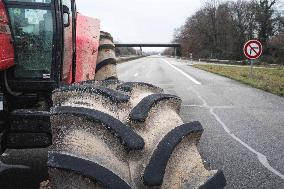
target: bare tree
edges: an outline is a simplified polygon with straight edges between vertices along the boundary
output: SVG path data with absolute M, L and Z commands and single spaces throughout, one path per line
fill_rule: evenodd
M 244 58 L 242 50 L 244 43 L 249 39 L 257 38 L 264 42 L 266 52 L 272 37 L 274 40 L 281 38 L 280 33 L 283 32 L 283 23 L 284 19 L 281 12 L 276 6 L 276 0 L 258 0 L 248 1 L 244 0 L 221 2 L 216 0 L 207 1 L 204 6 L 193 15 L 187 19 L 185 23 L 179 28 L 175 30 L 173 42 L 174 41 L 182 44 L 181 55 L 189 57 L 192 53 L 194 58 L 240 59 Z M 281 43 L 273 46 L 273 48 L 283 48 L 284 44 Z M 283 51 L 277 51 L 278 55 Z M 170 53 L 169 48 L 166 52 Z
M 259 39 L 264 43 L 266 44 L 270 36 L 271 37 L 274 33 L 274 21 L 275 23 L 274 15 L 275 11 L 273 7 L 276 3 L 276 0 L 259 0 L 259 3 L 256 3 L 256 21 L 258 24 L 259 29 L 258 30 Z

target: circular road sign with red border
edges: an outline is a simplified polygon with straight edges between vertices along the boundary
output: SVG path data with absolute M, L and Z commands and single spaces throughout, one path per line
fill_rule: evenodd
M 260 57 L 263 51 L 263 48 L 261 42 L 257 40 L 250 40 L 244 45 L 244 49 L 243 49 L 245 56 L 249 59 L 256 59 Z

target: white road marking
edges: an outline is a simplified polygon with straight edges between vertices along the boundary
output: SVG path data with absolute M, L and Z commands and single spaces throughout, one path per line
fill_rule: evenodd
M 234 106 L 212 106 L 212 108 L 217 109 L 232 109 L 237 107 Z M 208 106 L 200 105 L 182 105 L 182 107 L 193 107 L 204 108 L 208 108 Z
M 202 105 L 182 105 L 182 107 L 193 107 L 204 108 L 208 108 Z
M 270 171 L 284 180 L 284 175 L 279 171 L 273 168 L 269 163 L 266 156 L 256 150 L 244 142 L 230 131 L 230 130 L 217 114 L 214 111 L 217 107 L 212 106 L 212 107 L 208 105 L 204 98 L 194 89 L 192 88 L 190 88 L 198 97 L 203 103 L 204 104 L 199 107 L 205 107 L 209 109 L 211 116 L 212 114 L 215 118 L 223 128 L 227 134 L 228 134 L 235 140 L 246 148 L 250 151 L 256 155 L 260 163 Z
M 183 71 L 175 66 L 171 64 L 171 63 L 164 59 L 161 59 L 177 71 L 181 73 L 183 75 L 189 79 L 194 83 L 198 85 L 201 85 L 201 82 L 198 81 L 194 78 Z
M 137 73 L 135 73 L 134 77 L 136 77 L 140 74 Z
M 269 163 L 266 156 L 257 151 L 250 146 L 246 143 L 242 141 L 242 140 L 232 133 L 222 120 L 220 119 L 218 115 L 214 113 L 214 108 L 210 108 L 210 112 L 215 118 L 222 126 L 227 133 L 234 139 L 248 149 L 248 150 L 257 155 L 257 157 L 260 163 L 270 171 L 284 180 L 284 175 L 277 170 L 272 167 Z

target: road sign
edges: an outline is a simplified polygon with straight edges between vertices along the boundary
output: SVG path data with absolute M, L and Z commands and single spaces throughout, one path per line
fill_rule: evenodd
M 244 53 L 247 58 L 253 60 L 259 58 L 261 55 L 263 50 L 261 42 L 260 42 L 257 40 L 251 40 L 247 42 L 244 46 Z

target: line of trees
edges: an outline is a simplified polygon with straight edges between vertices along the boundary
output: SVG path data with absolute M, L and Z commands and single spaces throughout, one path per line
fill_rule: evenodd
M 135 49 L 131 47 L 120 47 L 115 49 L 116 55 L 117 56 L 127 56 L 136 55 L 140 55 L 141 53 Z
M 282 4 L 276 0 L 253 0 L 249 1 L 243 0 L 221 2 L 217 0 L 210 0 L 198 11 L 192 16 L 188 18 L 183 26 L 175 30 L 174 38 L 173 42 L 181 43 L 182 47 L 181 51 L 181 55 L 188 58 L 192 53 L 194 58 L 230 59 L 240 60 L 244 59 L 243 52 L 243 46 L 246 41 L 250 39 L 259 39 L 264 45 L 264 52 L 263 61 L 271 63 L 284 63 L 284 18 L 282 15 L 284 12 Z M 172 53 L 170 49 L 167 49 L 164 53 L 168 54 Z
M 141 52 L 135 49 L 136 48 L 128 47 L 117 47 L 116 46 L 115 51 L 117 57 L 122 56 L 130 56 L 137 55 L 141 55 Z M 115 41 L 115 43 L 120 43 L 120 41 Z

